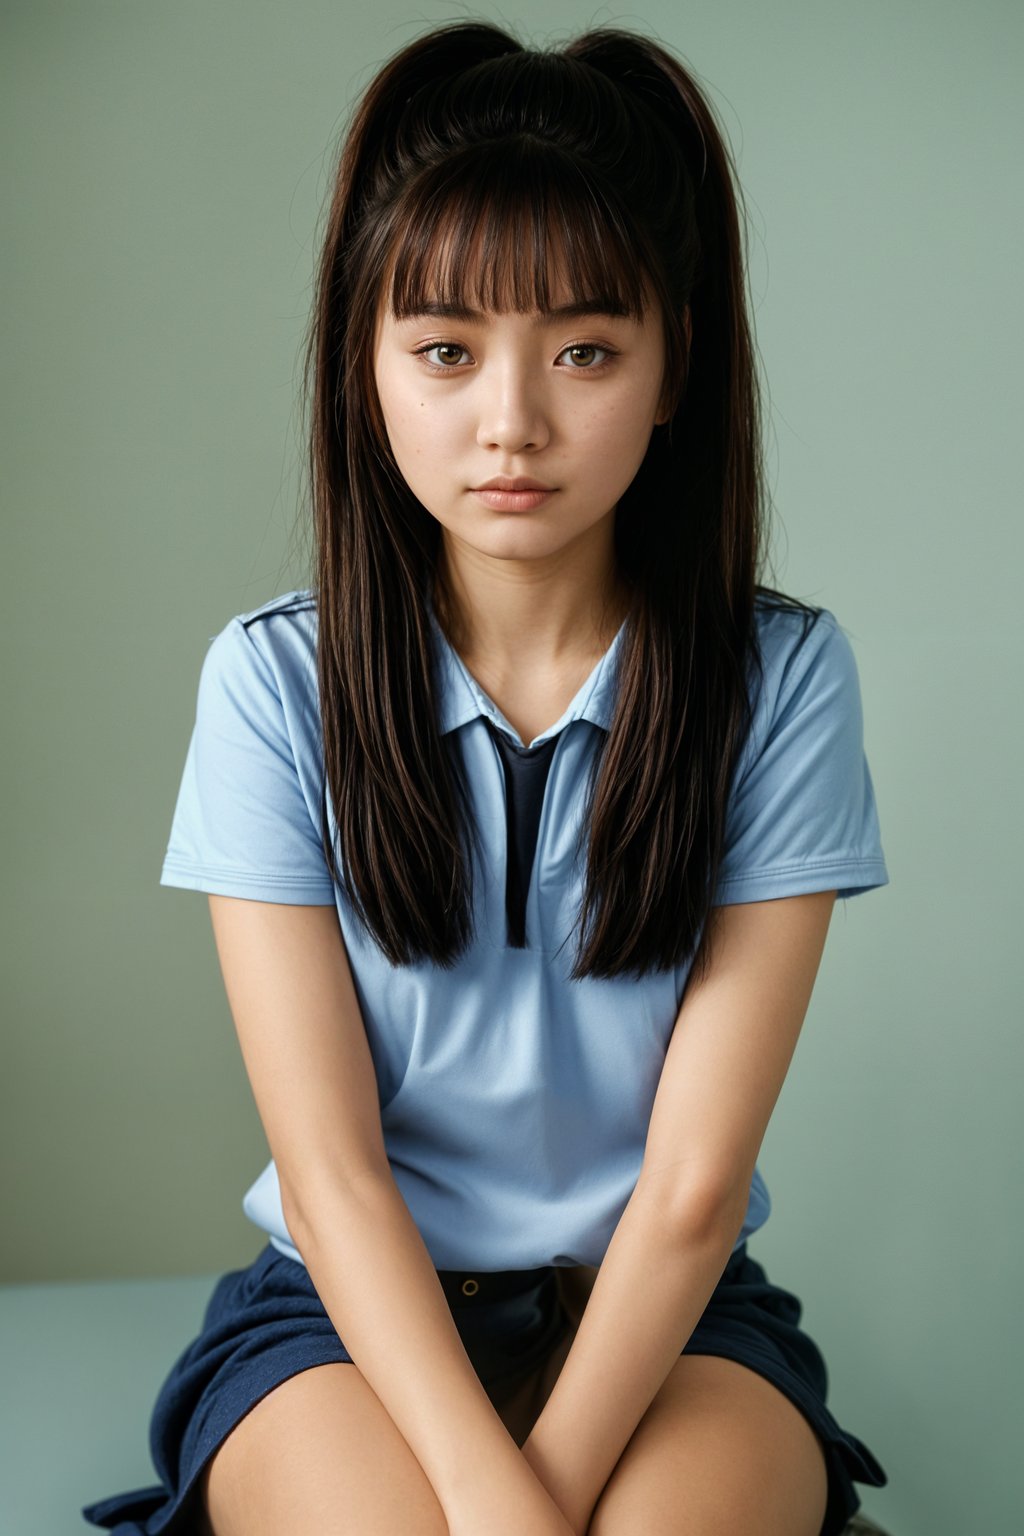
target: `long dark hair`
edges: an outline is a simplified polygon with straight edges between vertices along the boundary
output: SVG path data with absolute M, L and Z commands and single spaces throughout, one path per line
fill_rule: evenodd
M 306 355 L 318 629 L 318 677 L 324 748 L 322 832 L 329 870 L 390 962 L 452 965 L 472 936 L 471 809 L 458 757 L 440 734 L 432 666 L 431 599 L 446 631 L 440 526 L 408 489 L 390 450 L 373 376 L 374 327 L 384 303 L 399 317 L 430 297 L 495 310 L 546 308 L 551 271 L 564 272 L 572 289 L 640 319 L 647 289 L 662 306 L 672 417 L 654 430 L 646 457 L 615 511 L 615 561 L 634 598 L 623 635 L 614 716 L 596 755 L 587 791 L 587 863 L 572 979 L 642 974 L 692 958 L 692 973 L 704 974 L 730 785 L 751 718 L 750 667 L 763 674 L 754 618 L 755 598 L 802 611 L 805 625 L 821 611 L 757 583 L 765 518 L 758 381 L 746 305 L 738 187 L 723 133 L 693 74 L 657 43 L 622 29 L 593 29 L 555 51 L 527 47 L 493 24 L 469 21 L 439 26 L 401 50 L 379 71 L 357 105 L 342 145 L 321 257 Z M 338 848 L 331 846 L 327 794 L 338 824 Z M 464 259 L 478 242 L 481 260 Z

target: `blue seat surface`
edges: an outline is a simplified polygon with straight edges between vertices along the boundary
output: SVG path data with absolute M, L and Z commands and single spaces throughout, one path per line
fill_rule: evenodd
M 203 1311 L 219 1275 L 159 1279 L 58 1282 L 0 1286 L 0 1357 L 4 1364 L 0 1398 L 0 1529 L 37 1536 L 68 1536 L 69 1532 L 96 1530 L 81 1517 L 81 1507 L 116 1490 L 158 1483 L 148 1450 L 149 1421 L 157 1393 L 175 1359 L 200 1329 Z

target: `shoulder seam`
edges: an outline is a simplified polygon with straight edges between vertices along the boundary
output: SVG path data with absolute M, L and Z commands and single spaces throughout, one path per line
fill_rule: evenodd
M 316 608 L 315 598 L 308 591 L 300 590 L 271 599 L 256 609 L 235 616 L 246 630 L 253 624 L 274 615 L 311 610 Z

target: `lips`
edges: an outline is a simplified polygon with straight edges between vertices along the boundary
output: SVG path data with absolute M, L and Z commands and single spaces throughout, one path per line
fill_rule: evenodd
M 529 477 L 511 477 L 497 476 L 473 488 L 478 491 L 501 491 L 508 492 L 549 491 L 554 488 L 543 482 Z
M 508 490 L 499 488 L 479 488 L 472 492 L 480 502 L 497 512 L 506 512 L 513 513 L 530 511 L 547 503 L 557 492 L 550 488 Z

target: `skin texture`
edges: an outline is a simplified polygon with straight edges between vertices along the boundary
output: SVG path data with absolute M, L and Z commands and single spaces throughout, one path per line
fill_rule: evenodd
M 716 1533 L 755 1529 L 764 1536 L 817 1536 L 825 1504 L 826 1472 L 822 1449 L 808 1422 L 778 1389 L 737 1361 L 679 1353 L 699 1320 L 740 1228 L 754 1163 L 797 1042 L 825 941 L 835 891 L 715 907 L 709 972 L 687 989 L 659 1081 L 639 1180 L 608 1246 L 570 1351 L 522 1451 L 579 1531 L 593 1526 L 603 1536 L 619 1530 Z
M 638 1529 L 656 1536 L 714 1536 L 750 1528 L 780 1536 L 817 1536 L 826 1502 L 825 1470 L 820 1447 L 807 1422 L 776 1389 L 738 1363 L 710 1356 L 681 1356 L 622 1455 L 588 1524 L 588 1536 L 635 1536 Z M 199 1479 L 194 1507 L 196 1536 L 256 1536 L 283 1531 L 316 1531 L 319 1536 L 346 1536 L 355 1529 L 367 1536 L 448 1536 L 449 1528 L 439 1501 L 409 1447 L 355 1365 L 339 1363 L 305 1370 L 265 1396 L 228 1436 Z M 574 1327 L 541 1368 L 497 1405 L 513 1437 L 521 1443 L 556 1381 L 581 1315 L 593 1274 L 580 1270 L 578 1287 L 562 1289 Z
M 260 1536 L 263 1531 L 463 1536 L 486 1529 L 494 1536 L 724 1536 L 755 1529 L 763 1536 L 818 1536 L 827 1495 L 823 1450 L 806 1420 L 780 1391 L 735 1360 L 677 1353 L 727 1252 L 737 1215 L 730 1208 L 720 1236 L 691 1243 L 698 1272 L 690 1279 L 683 1260 L 651 1265 L 656 1227 L 637 1218 L 618 1232 L 601 1271 L 577 1276 L 571 1329 L 538 1376 L 495 1407 L 516 1446 L 533 1436 L 531 1465 L 495 1451 L 490 1423 L 473 1404 L 474 1436 L 444 1411 L 448 1377 L 427 1386 L 442 1431 L 462 1447 L 472 1486 L 444 1505 L 377 1393 L 354 1363 L 306 1369 L 265 1396 L 228 1436 L 202 1478 L 199 1500 L 215 1536 Z M 442 527 L 445 573 L 460 616 L 460 650 L 467 664 L 527 742 L 553 720 L 615 632 L 626 601 L 614 571 L 613 514 L 665 412 L 663 338 L 659 313 L 651 307 L 641 323 L 610 316 L 535 324 L 537 315 L 494 314 L 473 322 L 380 317 L 374 355 L 375 381 L 392 453 L 412 491 Z M 665 1080 L 654 1179 L 688 1150 L 671 1129 L 695 1122 L 686 1083 L 714 1080 L 698 1053 L 707 1049 L 734 1091 L 707 1097 L 732 1108 L 701 1128 L 700 1145 L 716 1149 L 719 1184 L 756 1151 L 800 1025 L 827 925 L 829 894 L 723 913 L 723 952 L 734 956 L 690 1002 L 675 1061 L 694 1056 Z M 260 1071 L 259 1003 L 240 1000 L 236 1012 L 266 1125 L 292 1126 L 303 1119 L 276 1106 L 278 1075 Z M 533 512 L 497 512 L 472 495 L 470 487 L 496 475 L 529 475 L 557 488 L 550 500 Z M 245 902 L 221 901 L 220 934 L 232 938 L 231 976 L 248 977 L 268 948 Z M 737 1076 L 727 1050 L 756 1061 L 757 1029 L 768 1029 L 763 1003 L 766 976 L 778 1019 L 769 1032 L 774 1070 Z M 778 976 L 780 924 L 791 923 L 794 957 Z M 558 1501 L 566 1516 L 536 1500 L 533 1473 Z M 309 983 L 282 992 L 310 1005 Z M 285 967 L 287 950 L 276 943 L 268 951 Z
M 481 683 L 525 712 L 525 696 L 517 705 L 516 680 L 557 695 L 608 646 L 625 611 L 625 596 L 614 573 L 614 509 L 643 461 L 655 426 L 668 418 L 664 390 L 665 350 L 660 310 L 651 302 L 640 325 L 625 317 L 601 316 L 556 320 L 534 314 L 492 313 L 473 321 L 412 317 L 398 322 L 387 309 L 379 316 L 374 352 L 376 386 L 390 445 L 400 471 L 417 498 L 441 526 L 446 574 L 460 613 L 459 651 Z M 535 510 L 494 511 L 470 490 L 495 475 L 527 475 L 555 488 L 555 494 Z M 564 288 L 551 296 L 555 307 L 572 297 Z

